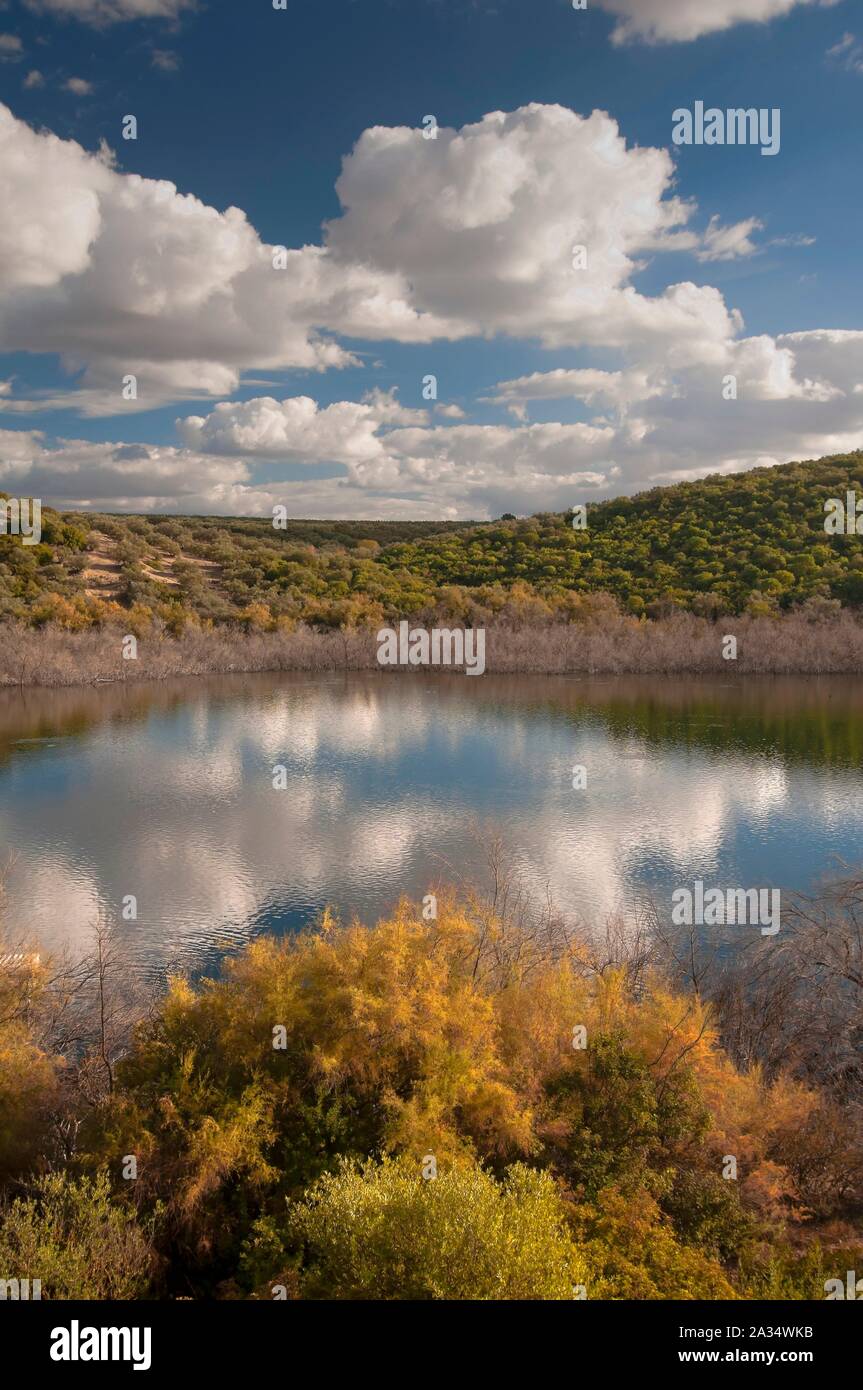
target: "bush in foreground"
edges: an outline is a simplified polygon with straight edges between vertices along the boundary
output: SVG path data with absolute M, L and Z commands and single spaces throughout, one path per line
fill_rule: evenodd
M 324 1175 L 291 1211 L 288 1230 L 305 1244 L 308 1269 L 301 1282 L 304 1296 L 343 1299 L 565 1300 L 575 1297 L 574 1286 L 585 1284 L 586 1264 L 565 1229 L 564 1208 L 551 1177 L 515 1164 L 499 1182 L 475 1164 L 456 1167 L 427 1180 L 415 1165 L 386 1160 L 361 1166 L 344 1163 L 336 1173 Z
M 156 1262 L 150 1243 L 138 1224 L 134 1212 L 112 1198 L 110 1181 L 104 1172 L 92 1178 L 73 1179 L 64 1174 L 53 1174 L 37 1180 L 31 1196 L 15 1199 L 0 1211 L 0 1269 L 7 1278 L 41 1280 L 43 1299 L 127 1300 L 143 1297 L 148 1290 Z

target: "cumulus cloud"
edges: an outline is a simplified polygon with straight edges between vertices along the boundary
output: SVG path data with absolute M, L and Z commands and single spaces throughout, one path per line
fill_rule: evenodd
M 295 516 L 484 517 L 568 506 L 647 486 L 858 448 L 863 431 L 863 331 L 821 330 L 727 341 L 719 360 L 641 370 L 558 369 L 501 382 L 493 399 L 518 415 L 518 424 L 437 423 L 426 411 L 402 408 L 394 392 L 371 392 L 361 402 L 341 401 L 324 407 L 308 396 L 221 403 L 208 413 L 177 420 L 180 447 L 88 443 L 74 440 L 48 444 L 38 432 L 0 430 L 0 487 L 71 506 L 197 513 L 268 515 L 278 503 Z M 573 423 L 527 421 L 530 403 L 575 399 L 593 412 L 592 420 Z M 0 398 L 0 412 L 10 408 L 8 393 Z M 727 399 L 727 385 L 733 378 L 736 394 Z
M 575 490 L 597 497 L 607 493 L 620 474 L 610 451 L 617 437 L 612 427 L 583 424 L 536 424 L 515 428 L 507 425 L 431 424 L 425 411 L 401 408 L 394 393 L 374 392 L 361 402 L 338 402 L 323 408 L 308 396 L 281 400 L 265 397 L 242 403 L 221 403 L 208 415 L 178 419 L 178 432 L 192 458 L 241 459 L 249 470 L 262 463 L 273 473 L 275 463 L 315 470 L 315 478 L 207 492 L 207 511 L 230 510 L 241 502 L 243 510 L 262 515 L 278 502 L 287 505 L 292 515 L 326 515 L 427 516 L 482 516 L 500 511 L 508 498 L 524 510 L 551 503 Z
M 102 226 L 100 202 L 111 176 L 105 165 L 72 142 L 63 141 L 50 134 L 37 134 L 0 105 L 0 295 L 0 333 L 7 314 L 15 309 L 8 296 L 18 295 L 26 298 L 31 292 L 57 287 L 65 277 L 81 275 L 90 263 L 90 249 Z M 7 348 L 15 348 L 15 336 L 4 335 Z
M 486 485 L 493 474 L 503 481 L 526 469 L 533 475 L 567 473 L 579 459 L 598 460 L 612 432 L 586 425 L 540 425 L 517 430 L 507 426 L 430 425 L 426 412 L 401 408 L 393 393 L 375 392 L 361 403 L 339 402 L 321 409 L 310 397 L 292 397 L 280 402 L 268 397 L 241 403 L 222 403 L 206 417 L 193 416 L 177 421 L 181 438 L 192 451 L 308 465 L 327 462 L 344 466 L 348 478 L 361 487 L 382 489 L 453 483 L 468 492 L 474 484 Z M 595 486 L 603 487 L 607 480 L 595 473 Z
M 477 517 L 558 507 L 663 480 L 858 447 L 863 429 L 863 332 L 745 336 L 742 317 L 713 286 L 683 281 L 649 296 L 633 284 L 648 254 L 685 250 L 705 263 L 753 255 L 761 223 L 754 215 L 727 228 L 712 216 L 701 233 L 693 228 L 695 206 L 674 194 L 674 165 L 666 150 L 629 148 L 613 118 L 599 111 L 585 118 L 560 106 L 531 105 L 425 139 L 419 129 L 374 127 L 361 135 L 337 182 L 343 212 L 326 225 L 321 245 L 289 249 L 265 245 L 239 208 L 214 209 L 169 183 L 121 173 L 112 157 L 31 129 L 0 106 L 0 351 L 56 352 L 81 378 L 73 391 L 0 392 L 0 417 L 76 406 L 87 416 L 145 410 L 167 401 L 207 400 L 207 407 L 177 420 L 179 447 L 83 443 L 6 430 L 0 443 L 0 468 L 12 468 L 16 486 L 65 504 L 261 515 L 284 503 L 293 515 Z M 515 419 L 475 425 L 446 401 L 427 411 L 408 410 L 391 391 L 321 406 L 312 393 L 228 401 L 251 370 L 324 369 L 358 362 L 346 338 L 415 343 L 501 334 L 558 349 L 597 350 L 602 365 L 539 371 L 500 382 L 487 398 Z M 576 402 L 576 422 L 530 421 L 531 403 Z M 123 400 L 122 380 L 137 376 L 137 400 Z M 723 387 L 734 377 L 737 396 L 726 400 Z
M 504 405 L 519 418 L 525 419 L 530 402 L 570 399 L 595 407 L 612 408 L 620 422 L 638 414 L 644 424 L 646 407 L 652 402 L 651 417 L 659 419 L 680 408 L 680 403 L 697 398 L 701 410 L 712 395 L 721 399 L 720 388 L 733 376 L 738 400 L 784 402 L 796 400 L 819 404 L 840 399 L 849 390 L 848 369 L 861 340 L 861 335 L 808 332 L 775 339 L 767 334 L 727 341 L 712 361 L 687 363 L 669 372 L 663 364 L 648 370 L 553 369 L 498 383 L 495 394 L 484 399 Z M 848 349 L 849 359 L 843 358 L 842 345 Z M 859 357 L 851 375 L 861 366 Z M 826 342 L 829 350 L 819 352 Z
M 728 344 L 725 361 L 715 368 L 695 367 L 670 379 L 652 400 L 635 406 L 627 422 L 632 434 L 641 433 L 638 456 L 622 459 L 625 475 L 663 482 L 791 461 L 859 448 L 863 430 L 863 402 L 855 394 L 855 385 L 863 379 L 863 332 L 830 330 L 755 337 Z M 726 386 L 732 377 L 736 383 L 736 397 L 726 399 Z
M 485 497 L 490 489 L 510 487 L 524 495 L 548 495 L 570 485 L 605 491 L 620 472 L 613 459 L 615 437 L 613 429 L 581 423 L 564 425 L 556 422 L 521 427 L 462 424 L 444 427 L 396 429 L 386 436 L 388 458 L 357 469 L 357 475 L 378 485 L 409 485 L 412 479 L 439 487 L 446 493 Z
M 92 94 L 93 90 L 93 86 L 88 80 L 77 77 L 70 77 L 63 85 L 63 89 L 75 95 L 84 96 Z
M 788 14 L 797 7 L 814 5 L 831 6 L 839 0 L 596 0 L 599 6 L 618 18 L 611 37 L 616 45 L 639 40 L 654 43 L 691 41 L 705 35 L 726 30 L 740 23 L 763 23 Z
M 367 130 L 345 162 L 337 187 L 344 212 L 327 225 L 324 245 L 289 249 L 265 245 L 238 207 L 219 211 L 169 183 L 120 173 L 109 151 L 93 156 L 74 143 L 33 131 L 0 106 L 0 241 L 12 254 L 0 270 L 0 349 L 58 353 L 67 367 L 81 373 L 81 405 L 90 410 L 102 385 L 109 410 L 125 373 L 139 376 L 139 398 L 152 406 L 184 396 L 184 364 L 201 363 L 201 380 L 223 393 L 226 373 L 236 381 L 248 369 L 323 369 L 354 364 L 357 359 L 337 338 L 418 342 L 498 334 L 537 338 L 547 346 L 639 347 L 648 357 L 709 360 L 741 321 L 714 287 L 677 282 L 651 298 L 631 284 L 645 249 L 679 249 L 680 238 L 708 259 L 749 253 L 755 219 L 724 231 L 714 218 L 703 238 L 686 228 L 695 208 L 672 194 L 674 166 L 666 150 L 629 148 L 613 119 L 599 111 L 585 118 L 563 107 L 533 105 L 424 140 L 421 130 L 405 128 Z M 587 265 L 574 265 L 573 248 L 582 246 Z
M 246 368 L 304 368 L 318 370 L 356 363 L 356 357 L 319 329 L 424 342 L 444 332 L 446 326 L 410 306 L 408 286 L 401 277 L 340 260 L 320 246 L 278 252 L 262 242 L 242 211 L 231 206 L 222 213 L 167 182 L 118 173 L 109 154 L 91 155 L 74 142 L 32 130 L 0 105 L 0 291 L 0 349 L 59 353 L 70 370 L 82 370 L 85 392 L 114 382 L 113 401 L 120 400 L 119 382 L 127 372 L 139 376 L 139 395 L 152 406 L 184 396 L 184 364 L 199 363 L 200 379 L 218 393 L 231 389 Z
M 135 359 L 136 372 L 121 377 L 109 366 L 91 367 L 86 374 L 86 385 L 78 387 L 75 391 L 43 389 L 0 402 L 0 410 L 12 414 L 34 414 L 40 412 L 68 411 L 73 403 L 78 415 L 87 419 L 121 414 L 130 415 L 151 410 L 155 404 L 181 396 L 184 402 L 232 394 L 239 384 L 239 374 L 231 368 L 210 361 L 175 360 L 165 363 Z M 133 376 L 136 395 L 129 395 L 125 383 Z
M 559 369 L 536 373 L 499 383 L 493 396 L 485 398 L 493 403 L 506 405 L 511 412 L 520 418 L 525 416 L 527 403 L 532 401 L 574 399 L 591 406 L 600 403 L 610 404 L 622 411 L 630 404 L 647 400 L 662 390 L 662 385 L 652 381 L 646 371 L 609 371 L 592 368 L 580 369 Z
M 266 516 L 278 503 L 295 516 L 484 517 L 568 506 L 647 486 L 858 448 L 863 434 L 863 331 L 822 330 L 728 340 L 716 361 L 618 370 L 560 369 L 501 382 L 493 399 L 519 416 L 517 424 L 438 423 L 424 411 L 402 408 L 394 392 L 372 392 L 360 402 L 342 401 L 324 407 L 308 396 L 221 403 L 207 414 L 178 419 L 179 448 L 61 441 L 52 445 L 31 431 L 0 430 L 0 487 L 67 505 Z M 575 400 L 592 412 L 591 420 L 572 423 L 527 421 L 530 403 Z M 733 377 L 736 395 L 726 398 Z
M 780 462 L 858 447 L 863 425 L 861 402 L 855 399 L 856 385 L 863 377 L 863 332 L 827 330 L 729 340 L 715 361 L 690 363 L 670 370 L 660 365 L 646 372 L 635 369 L 613 373 L 589 369 L 542 372 L 500 383 L 494 399 L 526 418 L 530 402 L 569 398 L 606 409 L 602 419 L 616 429 L 611 452 L 622 471 L 625 491 L 672 475 L 701 476 L 714 471 L 737 471 L 766 462 Z
M 49 446 L 41 432 L 0 430 L 0 488 L 14 494 L 39 496 L 61 505 L 140 510 L 197 510 L 188 500 L 198 503 L 208 495 L 226 487 L 242 486 L 249 475 L 248 466 L 238 460 L 199 456 L 187 449 L 164 446 L 61 440 Z
M 366 129 L 344 164 L 337 186 L 344 213 L 327 226 L 327 246 L 341 258 L 400 274 L 412 284 L 414 304 L 446 322 L 453 334 L 536 336 L 545 346 L 582 345 L 621 346 L 637 339 L 648 351 L 699 353 L 734 330 L 735 318 L 716 289 L 685 282 L 670 286 L 657 297 L 642 296 L 630 283 L 645 249 L 672 249 L 695 208 L 671 194 L 675 167 L 666 149 L 628 147 L 614 119 L 599 110 L 585 118 L 564 107 L 533 104 L 510 113 L 494 112 L 458 131 L 439 128 L 435 141 L 410 128 Z M 687 231 L 685 245 L 697 248 L 700 239 Z
M 249 454 L 256 457 L 303 463 L 330 462 L 354 466 L 384 457 L 385 447 L 379 432 L 382 425 L 426 423 L 426 412 L 401 408 L 393 394 L 377 392 L 362 402 L 338 402 L 322 409 L 307 395 L 278 401 L 266 396 L 239 404 L 221 403 L 206 417 L 194 416 L 178 421 L 179 433 L 190 448 L 220 454 Z
M 167 514 L 271 516 L 274 506 L 287 504 L 292 516 L 347 518 L 363 515 L 394 519 L 455 517 L 461 514 L 459 503 L 441 496 L 434 488 L 415 485 L 401 497 L 388 490 L 378 492 L 346 477 L 302 480 L 297 482 L 254 483 L 249 463 L 235 457 L 198 454 L 192 450 L 167 446 L 63 440 L 48 444 L 39 432 L 0 430 L 0 488 L 16 496 L 39 496 L 44 502 L 63 508 L 147 512 Z

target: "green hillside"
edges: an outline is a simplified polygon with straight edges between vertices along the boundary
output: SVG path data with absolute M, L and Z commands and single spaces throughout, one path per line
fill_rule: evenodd
M 854 606 L 863 604 L 863 547 L 858 536 L 825 533 L 825 503 L 853 491 L 863 500 L 863 451 L 848 455 L 678 484 L 589 506 L 587 529 L 574 530 L 569 516 L 552 514 L 488 523 L 293 521 L 279 531 L 266 519 L 112 516 L 44 511 L 41 544 L 26 547 L 17 536 L 0 536 L 0 617 L 77 627 L 103 623 L 132 609 L 141 622 L 154 615 L 177 630 L 189 622 L 243 621 L 259 628 L 305 621 L 327 626 L 356 625 L 435 611 L 474 621 L 493 614 L 576 617 L 588 594 L 609 593 L 629 612 L 659 617 L 677 607 L 703 613 L 782 610 L 819 597 Z
M 863 603 L 863 548 L 857 536 L 825 534 L 825 500 L 854 491 L 863 502 L 863 451 L 845 456 L 752 471 L 656 489 L 589 507 L 587 529 L 574 531 L 568 518 L 545 514 L 515 523 L 479 526 L 446 536 L 392 545 L 380 559 L 393 569 L 402 567 L 426 581 L 470 586 L 524 582 L 543 593 L 608 591 L 636 613 L 672 603 L 695 611 L 742 610 L 756 593 L 768 604 L 791 607 L 817 595 L 837 599 L 848 605 Z

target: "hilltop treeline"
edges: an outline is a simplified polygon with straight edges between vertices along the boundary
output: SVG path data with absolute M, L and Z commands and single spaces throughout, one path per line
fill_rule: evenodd
M 589 506 L 587 529 L 574 530 L 567 515 L 549 514 L 482 524 L 291 521 L 280 531 L 267 519 L 144 517 L 44 512 L 42 544 L 25 547 L 18 537 L 0 536 L 0 618 L 77 628 L 132 621 L 139 629 L 153 623 L 177 635 L 184 627 L 238 622 L 258 630 L 288 629 L 300 622 L 323 628 L 369 627 L 404 616 L 435 616 L 463 622 L 577 620 L 586 598 L 602 593 L 631 616 L 663 617 L 681 609 L 701 615 L 778 613 L 816 599 L 857 607 L 863 603 L 863 549 L 858 536 L 826 534 L 824 503 L 852 491 L 863 499 L 863 453 L 683 483 Z
M 737 953 L 667 935 L 659 922 L 611 926 L 601 941 L 581 937 L 501 882 L 497 906 L 440 892 L 433 922 L 407 902 L 374 928 L 323 921 L 295 938 L 258 940 L 230 962 L 219 981 L 176 979 L 128 1036 L 126 982 L 115 977 L 104 933 L 92 965 L 54 973 L 40 961 L 0 972 L 0 1267 L 5 1278 L 41 1279 L 43 1298 L 455 1299 L 824 1299 L 826 1283 L 862 1266 L 863 1138 L 861 1131 L 859 886 L 798 912 L 785 935 Z

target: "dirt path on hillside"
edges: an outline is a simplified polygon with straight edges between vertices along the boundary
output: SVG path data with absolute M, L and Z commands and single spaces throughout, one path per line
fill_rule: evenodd
M 87 555 L 87 566 L 82 572 L 82 576 L 87 586 L 85 590 L 87 596 L 105 599 L 113 599 L 118 595 L 121 585 L 121 566 L 118 560 L 112 555 L 110 538 L 102 533 L 94 531 L 95 543 L 94 547 Z
M 105 599 L 115 599 L 120 592 L 122 567 L 114 552 L 114 544 L 108 536 L 100 532 L 92 532 L 96 542 L 87 555 L 87 565 L 82 574 L 86 587 L 85 591 L 88 596 Z M 141 571 L 149 579 L 166 587 L 175 589 L 179 587 L 179 581 L 174 572 L 174 566 L 179 562 L 191 563 L 200 571 L 203 578 L 210 587 L 217 588 L 222 576 L 222 568 L 218 563 L 182 554 L 178 556 L 160 554 L 158 560 L 141 560 L 140 565 Z

